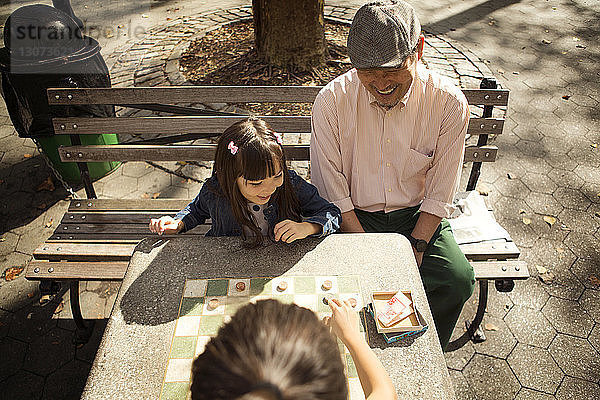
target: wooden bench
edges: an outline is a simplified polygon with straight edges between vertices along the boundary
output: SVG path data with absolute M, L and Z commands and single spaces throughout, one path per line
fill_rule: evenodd
M 48 89 L 48 98 L 50 106 L 105 104 L 172 113 L 176 116 L 96 118 L 54 118 L 53 123 L 56 134 L 71 135 L 72 143 L 80 143 L 77 135 L 105 133 L 122 133 L 137 134 L 150 132 L 162 134 L 167 138 L 126 144 L 105 146 L 99 145 L 61 147 L 59 151 L 62 161 L 78 162 L 88 199 L 72 199 L 67 211 L 51 237 L 34 252 L 34 259 L 27 267 L 26 278 L 32 280 L 70 282 L 71 307 L 74 319 L 79 329 L 78 341 L 86 341 L 91 327 L 82 317 L 79 302 L 79 282 L 87 280 L 122 280 L 136 244 L 142 239 L 153 236 L 148 230 L 149 218 L 168 214 L 173 215 L 187 204 L 190 200 L 154 199 L 97 199 L 85 162 L 94 161 L 212 161 L 216 144 L 178 145 L 172 144 L 209 136 L 216 136 L 233 123 L 246 116 L 220 112 L 215 115 L 207 115 L 207 110 L 172 105 L 185 103 L 312 103 L 321 87 L 152 87 L 76 89 Z M 472 262 L 480 288 L 478 310 L 466 333 L 461 340 L 463 344 L 467 339 L 485 340 L 477 331 L 487 304 L 488 280 L 495 280 L 497 289 L 503 291 L 512 290 L 514 279 L 526 279 L 529 273 L 522 261 L 516 261 L 520 252 L 512 241 L 502 240 L 461 246 L 468 259 Z M 492 118 L 493 106 L 507 106 L 508 90 L 495 89 L 495 80 L 484 80 L 481 85 L 485 88 L 463 90 L 470 105 L 481 105 L 482 115 L 471 117 L 468 133 L 478 137 L 478 144 L 465 147 L 465 162 L 472 163 L 467 190 L 474 190 L 482 162 L 494 162 L 498 148 L 487 145 L 488 135 L 503 133 L 503 118 Z M 310 116 L 262 116 L 275 130 L 284 134 L 310 132 Z M 283 145 L 289 161 L 309 161 L 309 145 Z M 203 229 L 196 229 L 185 235 L 203 235 L 207 229 L 206 225 Z

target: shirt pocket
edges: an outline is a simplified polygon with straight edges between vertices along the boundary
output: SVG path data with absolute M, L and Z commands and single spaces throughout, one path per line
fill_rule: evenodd
M 424 176 L 431 166 L 433 158 L 433 154 L 429 155 L 424 154 L 418 151 L 413 149 L 409 149 L 407 158 L 403 173 L 404 180 L 408 180 L 415 177 L 420 176 Z

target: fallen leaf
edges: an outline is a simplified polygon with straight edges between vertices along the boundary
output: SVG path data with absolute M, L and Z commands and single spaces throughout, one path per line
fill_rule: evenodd
M 539 277 L 542 282 L 546 284 L 551 284 L 554 280 L 555 279 L 555 275 L 551 272 L 545 272 L 547 273 L 540 274 Z
M 141 17 L 144 18 L 148 18 L 150 17 L 146 14 L 142 14 Z
M 180 165 L 183 166 L 189 164 L 185 161 L 178 161 L 177 160 L 176 165 Z
M 31 292 L 27 294 L 28 298 L 33 298 L 34 297 L 34 293 L 32 292 Z
M 600 212 L 595 212 L 594 216 L 595 214 L 595 216 L 600 218 Z
M 118 28 L 122 28 L 125 26 L 122 24 L 120 24 L 116 27 Z
M 150 197 L 150 195 L 149 194 L 145 192 L 145 194 L 144 192 L 141 196 L 142 199 L 149 199 Z
M 551 44 L 552 42 L 548 40 L 544 39 L 542 39 L 541 43 L 547 45 Z
M 590 275 L 589 278 L 590 283 L 595 286 L 600 286 L 600 279 L 594 275 Z
M 61 343 L 58 341 L 52 341 L 51 344 L 53 345 L 57 345 Z
M 563 253 L 565 251 L 564 247 L 559 247 L 561 246 L 557 247 L 556 246 L 556 251 L 560 253 Z
M 587 47 L 584 45 L 579 45 L 579 44 L 575 46 L 578 48 L 580 48 L 584 49 Z
M 573 41 L 580 41 L 580 38 L 576 37 L 573 37 Z
M 47 176 L 49 177 L 39 185 L 36 189 L 36 191 L 45 191 L 43 190 L 50 191 L 54 191 L 55 189 L 54 183 L 53 182 L 51 176 Z
M 479 190 L 478 188 L 478 193 L 482 196 L 487 196 L 489 195 L 489 191 L 487 189 L 481 188 Z
M 42 210 L 46 209 L 46 203 L 41 203 L 43 204 L 39 204 L 38 206 L 36 206 L 37 209 Z
M 507 177 L 508 179 L 512 179 L 512 175 L 511 177 L 510 173 L 507 173 Z
M 53 218 L 51 218 L 45 225 L 46 228 L 50 228 L 53 224 Z
M 0 242 L 2 242 L 6 241 L 6 238 L 4 236 L 0 236 Z
M 60 302 L 56 308 L 53 313 L 55 314 L 59 314 L 64 308 L 64 300 Z
M 518 75 L 521 74 L 517 71 L 516 71 L 511 72 L 515 75 Z
M 154 199 L 156 199 L 160 196 L 161 192 L 157 192 L 153 194 L 152 197 Z
M 499 327 L 492 323 L 487 323 L 484 325 L 484 329 L 487 331 L 498 331 Z
M 3 271 L 2 278 L 6 281 L 12 281 L 18 277 L 22 272 L 24 269 L 24 267 L 17 266 L 13 266 L 8 268 Z
M 562 99 L 567 100 L 569 100 L 571 96 L 569 95 L 564 95 L 563 94 Z
M 594 143 L 590 144 L 590 147 L 593 148 L 597 148 L 598 146 L 598 144 L 597 143 Z
M 496 70 L 499 72 L 497 73 L 504 74 L 505 72 L 505 71 L 501 69 Z
M 543 220 L 551 226 L 555 224 L 557 220 L 555 217 L 549 216 L 545 216 L 544 215 Z
M 0 184 L 4 183 L 4 180 L 0 179 Z
M 526 212 L 526 210 L 522 209 L 520 209 L 519 212 L 519 214 L 525 214 Z
M 536 266 L 536 268 L 539 274 L 544 274 L 548 272 L 547 268 L 543 266 Z
M 187 181 L 188 184 L 190 184 L 194 182 L 192 180 L 188 178 Z
M 532 220 L 531 219 L 527 217 L 523 217 L 522 220 L 522 222 L 526 225 L 527 225 L 531 224 Z
M 23 157 L 26 158 L 30 158 L 34 156 L 31 154 L 24 154 Z
M 552 7 L 552 10 L 556 11 L 557 9 L 557 7 Z

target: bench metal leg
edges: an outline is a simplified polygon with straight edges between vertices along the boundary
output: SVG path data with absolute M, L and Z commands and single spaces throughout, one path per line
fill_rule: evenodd
M 70 299 L 72 315 L 77 328 L 76 334 L 73 340 L 75 344 L 84 344 L 88 342 L 93 330 L 95 321 L 91 320 L 86 322 L 83 318 L 80 307 L 79 286 L 79 281 L 71 281 L 70 286 Z
M 475 343 L 479 343 L 486 340 L 485 334 L 480 325 L 483 319 L 487 305 L 488 295 L 488 280 L 483 279 L 478 281 L 479 283 L 479 291 L 478 306 L 475 317 L 471 322 L 465 320 L 466 332 L 458 338 L 449 343 L 445 351 L 450 352 L 454 351 L 460 348 L 470 340 Z

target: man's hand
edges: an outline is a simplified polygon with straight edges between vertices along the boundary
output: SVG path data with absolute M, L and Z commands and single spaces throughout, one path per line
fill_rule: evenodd
M 299 223 L 288 219 L 280 222 L 275 225 L 274 229 L 275 241 L 282 241 L 286 243 L 291 243 L 296 240 L 302 239 L 310 235 L 321 232 L 323 228 L 318 224 L 307 222 L 301 222 Z
M 157 219 L 151 219 L 149 224 L 149 228 L 151 232 L 156 233 L 160 235 L 167 234 L 177 234 L 182 230 L 184 226 L 183 221 L 175 219 L 169 216 L 164 216 Z

